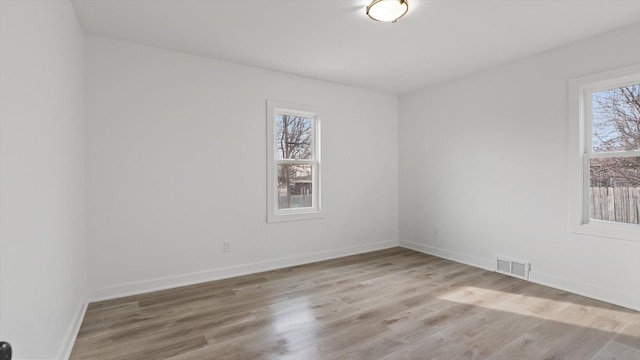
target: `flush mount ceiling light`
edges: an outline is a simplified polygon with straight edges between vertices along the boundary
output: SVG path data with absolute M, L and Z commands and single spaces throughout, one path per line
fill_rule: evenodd
M 367 14 L 372 20 L 383 22 L 392 22 L 394 23 L 408 12 L 408 0 L 373 0 L 371 4 L 366 9 Z

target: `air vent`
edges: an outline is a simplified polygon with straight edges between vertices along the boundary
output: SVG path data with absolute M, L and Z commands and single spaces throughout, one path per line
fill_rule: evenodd
M 510 273 L 510 261 L 498 258 L 497 261 L 497 271 L 499 272 L 506 273 Z
M 523 279 L 529 279 L 530 263 L 528 262 L 522 261 L 502 256 L 497 256 L 496 263 L 496 270 L 497 272 Z

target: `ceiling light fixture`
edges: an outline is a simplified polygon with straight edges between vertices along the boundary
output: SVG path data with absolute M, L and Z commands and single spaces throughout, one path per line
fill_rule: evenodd
M 372 20 L 383 22 L 392 22 L 394 23 L 408 12 L 408 0 L 373 0 L 371 4 L 366 9 L 367 14 Z

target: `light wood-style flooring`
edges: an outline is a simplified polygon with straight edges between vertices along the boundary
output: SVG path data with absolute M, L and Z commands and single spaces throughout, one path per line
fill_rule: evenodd
M 70 359 L 169 359 L 174 360 L 199 359 L 290 359 L 303 360 L 326 359 L 507 359 L 511 360 L 552 359 L 640 359 L 640 313 L 566 292 L 401 248 L 386 250 L 240 277 L 90 304 Z

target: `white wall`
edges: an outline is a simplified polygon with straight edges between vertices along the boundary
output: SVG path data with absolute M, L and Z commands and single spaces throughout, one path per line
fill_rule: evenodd
M 15 359 L 42 359 L 63 358 L 68 354 L 85 304 L 86 278 L 86 251 L 84 231 L 83 116 L 83 35 L 69 1 L 6 1 L 0 2 L 0 256 L 0 340 L 9 341 L 13 346 Z
M 640 63 L 640 48 L 637 44 L 640 28 L 639 24 L 591 39 L 403 96 L 399 99 L 400 197 L 400 239 L 404 245 L 479 266 L 492 268 L 496 253 L 532 261 L 532 280 L 640 309 L 640 247 L 640 243 L 569 234 L 568 199 L 568 79 Z
M 89 36 L 86 40 L 86 135 L 88 200 L 87 205 L 89 280 L 93 298 L 105 298 L 272 268 L 397 245 L 398 213 L 397 98 L 392 95 L 288 75 L 124 42 Z M 322 110 L 323 203 L 327 214 L 326 219 L 266 224 L 266 99 L 320 106 Z M 232 242 L 232 253 L 222 253 L 222 243 L 225 239 Z

